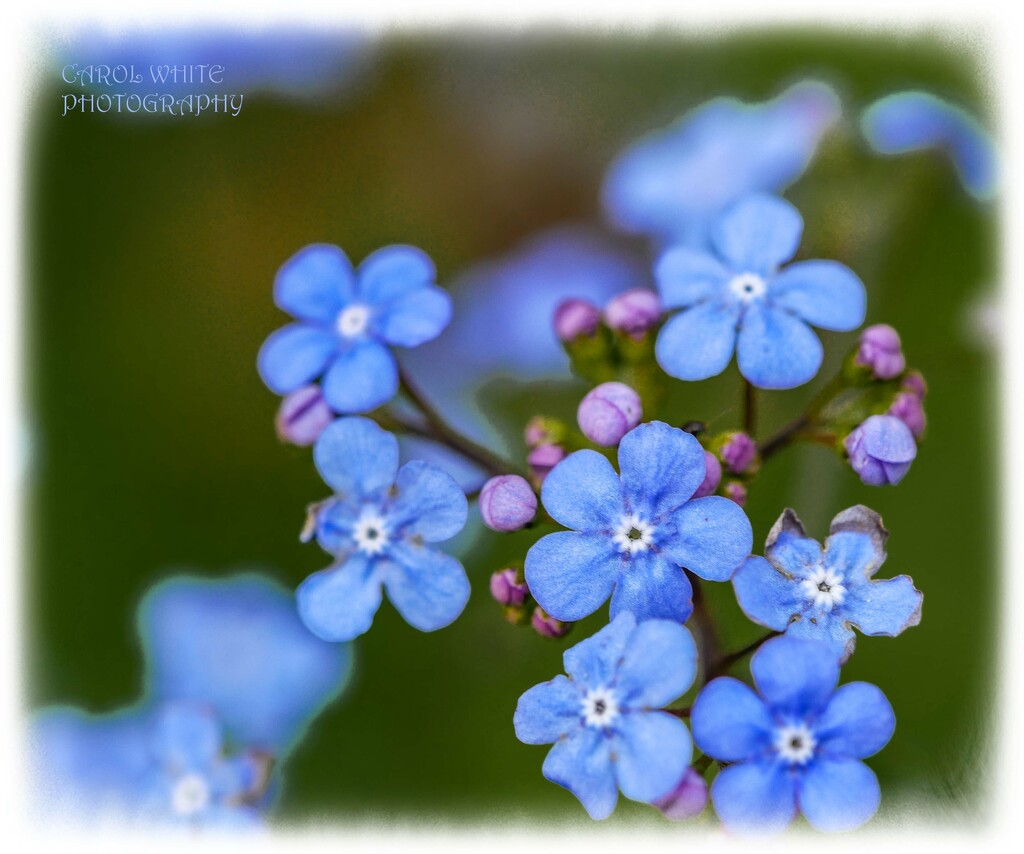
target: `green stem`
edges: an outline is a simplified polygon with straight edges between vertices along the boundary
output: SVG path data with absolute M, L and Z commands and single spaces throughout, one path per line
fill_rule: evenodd
M 782 633 L 775 631 L 770 631 L 765 635 L 744 647 L 732 653 L 722 656 L 716 660 L 711 669 L 711 675 L 716 676 L 724 674 L 736 663 L 757 650 L 764 642 Z
M 756 391 L 754 387 L 748 380 L 744 379 L 743 383 L 744 393 L 743 420 L 744 430 L 749 436 L 753 437 L 756 427 L 757 416 L 756 405 Z
M 708 612 L 704 592 L 699 579 L 693 577 L 693 614 L 695 633 L 697 637 L 700 656 L 701 671 L 705 682 L 709 681 L 713 665 L 719 656 L 718 648 L 719 646 L 714 624 Z
M 759 447 L 762 460 L 766 460 L 786 447 L 801 436 L 806 429 L 812 425 L 807 414 L 803 414 L 782 428 Z

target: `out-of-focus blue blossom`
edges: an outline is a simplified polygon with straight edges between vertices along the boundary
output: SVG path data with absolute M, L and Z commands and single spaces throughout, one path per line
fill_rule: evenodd
M 451 318 L 451 301 L 447 293 L 434 285 L 435 271 L 431 258 L 415 247 L 399 245 L 385 247 L 369 255 L 354 272 L 345 252 L 333 245 L 315 244 L 303 248 L 280 268 L 274 283 L 275 303 L 299 321 L 276 331 L 265 342 L 258 355 L 259 374 L 270 389 L 279 394 L 289 394 L 322 375 L 323 397 L 332 409 L 342 414 L 369 411 L 390 401 L 399 388 L 398 366 L 389 346 L 413 348 L 437 338 Z
M 521 696 L 513 719 L 517 737 L 526 744 L 554 744 L 543 764 L 543 776 L 573 792 L 593 819 L 604 819 L 614 811 L 620 789 L 627 798 L 648 803 L 668 794 L 680 782 L 689 764 L 693 744 L 683 721 L 660 709 L 680 697 L 692 684 L 697 668 L 697 649 L 687 628 L 669 621 L 653 620 L 637 624 L 632 614 L 622 613 L 598 633 L 564 652 L 565 674 L 531 688 Z
M 397 438 L 364 417 L 339 419 L 326 428 L 314 446 L 314 461 L 320 474 L 337 493 L 321 505 L 316 515 L 316 537 L 322 548 L 336 558 L 334 565 L 307 578 L 297 590 L 298 612 L 308 628 L 326 641 L 348 641 L 368 630 L 381 603 L 383 591 L 410 625 L 427 632 L 447 626 L 463 611 L 471 590 L 461 562 L 429 545 L 449 539 L 461 531 L 467 519 L 467 499 L 452 477 L 429 463 L 415 460 L 400 467 Z
M 571 530 L 549 534 L 534 544 L 526 556 L 525 577 L 534 597 L 544 610 L 561 620 L 576 621 L 594 612 L 611 596 L 611 617 L 629 610 L 638 620 L 665 618 L 685 622 L 692 610 L 692 587 L 682 567 L 705 579 L 727 581 L 751 550 L 752 528 L 742 509 L 728 499 L 714 496 L 691 499 L 706 477 L 705 452 L 696 437 L 658 421 L 637 426 L 622 439 L 617 452 L 621 477 L 601 453 L 585 449 L 569 455 L 548 474 L 542 486 L 542 502 L 553 519 Z
M 916 456 L 917 448 L 913 433 L 906 423 L 894 415 L 873 415 L 855 428 L 843 442 L 850 465 L 865 484 L 874 486 L 893 485 L 899 483 L 906 474 Z
M 648 235 L 663 243 L 679 243 L 698 248 L 705 248 L 711 224 L 726 207 L 752 192 L 779 192 L 799 177 L 807 167 L 821 139 L 839 116 L 839 100 L 830 87 L 815 81 L 803 81 L 784 91 L 776 99 L 759 104 L 746 104 L 734 98 L 718 98 L 693 109 L 666 130 L 649 135 L 630 146 L 613 162 L 606 176 L 603 191 L 604 208 L 613 224 L 624 231 Z
M 669 319 L 659 333 L 656 344 L 656 359 L 667 373 L 683 380 L 702 380 L 723 372 L 736 352 L 740 373 L 752 383 L 762 388 L 791 388 L 807 382 L 817 373 L 823 358 L 822 344 L 809 326 L 841 331 L 854 329 L 864 321 L 866 302 L 865 286 L 849 268 L 835 261 L 813 260 L 796 262 L 780 270 L 780 265 L 792 258 L 800 242 L 804 222 L 795 207 L 778 197 L 754 195 L 735 203 L 715 222 L 711 235 L 712 252 L 677 245 L 666 251 L 656 263 L 655 276 L 665 307 L 681 310 Z
M 824 549 L 807 534 L 793 510 L 787 509 L 773 527 L 766 542 L 765 557 L 750 557 L 732 579 L 739 605 L 751 620 L 787 635 L 821 641 L 829 645 L 840 660 L 846 662 L 856 645 L 855 628 L 867 635 L 891 637 L 920 622 L 923 598 L 908 575 L 882 580 L 872 580 L 886 558 L 884 546 L 888 534 L 878 514 L 859 504 L 835 516 Z
M 757 692 L 731 676 L 714 679 L 699 693 L 691 714 L 694 741 L 703 752 L 727 764 L 712 783 L 711 796 L 716 811 L 727 828 L 742 833 L 769 833 L 782 831 L 800 811 L 815 829 L 842 832 L 860 826 L 874 815 L 881 797 L 876 776 L 861 760 L 881 750 L 890 739 L 896 723 L 892 707 L 877 686 L 856 681 L 837 688 L 840 666 L 829 645 L 785 636 L 768 641 L 755 653 L 750 666 Z
M 311 633 L 299 619 L 292 594 L 265 576 L 246 573 L 222 580 L 180 576 L 164 580 L 149 591 L 140 604 L 138 622 L 146 664 L 148 694 L 158 700 L 189 700 L 208 704 L 217 714 L 230 740 L 281 757 L 298 741 L 313 718 L 342 691 L 351 667 L 350 647 L 325 642 Z
M 861 119 L 862 130 L 871 146 L 880 153 L 890 155 L 926 149 L 939 149 L 950 157 L 966 190 L 978 200 L 990 200 L 998 190 L 997 158 L 994 144 L 990 136 L 976 119 L 964 110 L 929 93 L 920 91 L 906 91 L 892 94 L 876 101 L 865 110 Z

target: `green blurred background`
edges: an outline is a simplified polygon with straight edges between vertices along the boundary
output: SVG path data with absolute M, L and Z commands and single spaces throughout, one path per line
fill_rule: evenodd
M 866 488 L 825 449 L 791 448 L 763 470 L 748 505 L 758 551 L 775 517 L 791 505 L 820 539 L 835 512 L 860 501 L 880 511 L 892 533 L 884 576 L 909 572 L 925 594 L 924 621 L 897 640 L 862 638 L 843 676 L 880 684 L 898 712 L 897 735 L 871 763 L 883 782 L 883 815 L 924 796 L 929 813 L 976 810 L 988 771 L 995 650 L 998 530 L 993 431 L 994 342 L 970 333 L 972 305 L 997 285 L 995 212 L 970 201 L 941 155 L 873 158 L 856 135 L 855 117 L 872 99 L 898 89 L 923 88 L 964 105 L 991 127 L 981 57 L 929 35 L 778 30 L 730 35 L 590 36 L 550 32 L 507 39 L 485 34 L 390 38 L 379 45 L 369 76 L 346 97 L 312 102 L 248 95 L 241 115 L 152 121 L 126 116 L 60 115 L 59 78 L 38 93 L 30 133 L 26 200 L 31 536 L 26 584 L 31 706 L 66 701 L 99 711 L 130 703 L 141 687 L 141 662 L 133 624 L 136 601 L 153 582 L 181 568 L 219 576 L 243 567 L 262 567 L 290 587 L 326 563 L 321 551 L 296 539 L 306 504 L 325 492 L 306 451 L 280 446 L 271 427 L 277 401 L 255 374 L 256 351 L 269 332 L 286 322 L 270 300 L 276 267 L 307 242 L 337 242 L 354 260 L 392 241 L 414 243 L 435 257 L 442 285 L 477 260 L 507 252 L 533 233 L 566 220 L 598 222 L 602 171 L 623 145 L 711 97 L 726 94 L 760 102 L 805 76 L 830 82 L 842 98 L 846 125 L 830 135 L 807 173 L 788 193 L 808 222 L 801 257 L 835 257 L 853 266 L 869 286 L 868 322 L 891 322 L 929 383 L 927 440 L 907 479 L 896 489 Z M 520 692 L 560 671 L 560 652 L 606 620 L 596 615 L 559 642 L 505 624 L 487 592 L 488 575 L 538 536 L 486 534 L 465 557 L 474 592 L 464 616 L 449 628 L 427 636 L 409 628 L 387 604 L 357 646 L 357 673 L 346 695 L 318 719 L 288 765 L 278 816 L 284 819 L 471 821 L 476 818 L 583 817 L 573 797 L 540 777 L 544 749 L 518 744 L 510 720 Z M 547 412 L 571 416 L 584 386 L 568 381 L 538 388 L 492 383 L 485 394 L 511 438 L 543 398 Z M 678 420 L 713 417 L 717 430 L 738 425 L 739 377 L 734 368 L 710 382 L 677 387 L 671 410 Z M 825 334 L 826 365 L 805 388 L 760 396 L 763 433 L 789 420 L 834 371 L 856 335 Z M 742 618 L 728 585 L 706 585 L 729 648 L 742 646 L 762 631 Z M 662 822 L 655 812 L 624 801 L 613 821 Z

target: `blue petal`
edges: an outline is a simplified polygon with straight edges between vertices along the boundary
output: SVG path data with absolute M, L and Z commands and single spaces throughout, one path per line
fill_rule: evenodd
M 623 438 L 619 446 L 618 457 L 623 490 L 629 509 L 647 521 L 652 521 L 677 508 L 690 498 L 704 479 L 706 472 L 706 458 L 700 443 L 693 435 L 659 421 L 655 421 L 637 426 Z
M 784 575 L 762 556 L 750 556 L 732 578 L 737 601 L 746 616 L 754 622 L 777 631 L 785 630 L 792 616 L 801 611 L 804 600 L 797 583 Z
M 610 595 L 623 565 L 622 558 L 614 552 L 609 538 L 603 535 L 583 534 L 569 531 L 552 533 L 542 538 L 529 549 L 525 562 L 525 578 L 532 595 L 544 610 L 556 619 L 568 621 L 579 620 L 597 610 Z
M 419 289 L 402 297 L 384 310 L 377 320 L 377 328 L 381 337 L 390 344 L 405 347 L 415 347 L 435 339 L 449 323 L 452 313 L 452 301 L 447 292 L 432 286 Z
M 362 507 L 355 501 L 328 499 L 316 509 L 316 536 L 318 544 L 328 553 L 334 555 L 342 555 L 354 547 L 352 536 L 353 528 L 360 515 Z
M 654 268 L 654 276 L 663 305 L 667 308 L 686 307 L 716 296 L 721 293 L 732 274 L 712 255 L 683 246 L 675 246 L 666 251 L 657 261 Z
M 738 273 L 749 272 L 762 275 L 769 274 L 794 255 L 799 244 L 804 223 L 796 208 L 781 198 L 763 194 L 756 194 L 745 198 L 730 207 L 717 223 L 712 236 L 715 247 L 723 259 Z
M 768 834 L 779 833 L 791 823 L 797 812 L 796 783 L 784 764 L 772 761 L 732 765 L 723 769 L 712 783 L 711 796 L 716 812 L 727 829 L 742 834 Z
M 676 378 L 688 381 L 699 381 L 720 374 L 728 365 L 735 349 L 737 325 L 740 311 L 737 305 L 716 301 L 708 301 L 685 310 L 669 319 L 658 335 L 655 349 L 656 359 L 665 372 Z
M 752 530 L 749 520 L 741 507 L 729 499 L 719 496 L 709 496 L 689 501 L 673 513 L 665 523 L 665 534 L 657 543 L 665 556 L 702 578 L 714 581 L 724 581 L 730 579 L 736 570 L 750 553 L 753 542 Z
M 768 641 L 755 652 L 751 664 L 751 671 L 758 689 L 771 710 L 803 716 L 813 713 L 822 708 L 838 683 L 840 663 L 828 645 L 819 642 L 796 639 L 785 635 Z
M 427 546 L 406 542 L 393 546 L 383 577 L 389 599 L 409 624 L 423 632 L 435 631 L 452 623 L 464 610 L 470 596 L 470 585 L 464 568 L 456 558 Z
M 671 714 L 656 711 L 625 713 L 617 723 L 613 746 L 616 759 L 615 767 L 618 784 L 623 794 L 634 800 L 649 803 L 667 794 L 680 782 L 692 756 L 692 743 L 689 731 L 681 720 Z
M 392 245 L 376 250 L 361 263 L 358 270 L 358 288 L 360 296 L 368 302 L 377 305 L 391 303 L 415 291 L 432 285 L 435 278 L 435 267 L 429 256 L 418 248 L 406 245 Z
M 427 542 L 440 542 L 454 536 L 462 530 L 466 523 L 468 508 L 466 496 L 452 477 L 436 466 L 421 460 L 414 460 L 405 464 L 398 472 L 394 487 L 393 497 L 388 512 L 388 521 L 407 536 L 418 536 Z
M 360 498 L 373 495 L 389 487 L 394 483 L 398 466 L 399 449 L 395 436 L 379 427 L 375 422 L 365 418 L 354 417 L 335 420 L 324 429 L 314 447 L 313 457 L 317 469 L 323 478 L 338 494 Z
M 860 279 L 845 265 L 829 260 L 812 260 L 794 263 L 784 269 L 768 283 L 768 296 L 776 304 L 796 314 L 808 323 L 821 328 L 838 331 L 848 331 L 859 327 L 864 321 L 866 309 L 866 290 Z
M 674 701 L 690 688 L 697 673 L 697 649 L 690 631 L 677 623 L 659 620 L 652 620 L 640 623 L 630 637 L 620 664 L 616 684 L 622 703 L 632 709 L 647 708 L 660 708 Z
M 826 751 L 829 757 L 850 757 L 860 759 L 873 755 L 882 749 L 891 738 L 895 728 L 895 717 L 891 704 L 877 686 L 864 682 L 851 682 L 840 687 L 833 695 L 815 724 L 815 735 L 822 750 Z
M 219 721 L 208 707 L 185 703 L 173 703 L 161 709 L 154 723 L 154 749 L 161 762 L 169 766 L 195 770 L 205 770 L 219 754 L 222 743 L 222 735 Z
M 256 786 L 262 771 L 251 753 L 246 753 L 217 761 L 211 769 L 208 778 L 212 792 L 217 798 L 234 799 L 240 799 Z
M 632 559 L 629 566 L 620 573 L 612 598 L 610 612 L 613 618 L 624 612 L 631 612 L 637 620 L 666 619 L 684 623 L 692 612 L 692 587 L 684 571 L 678 566 L 656 555 L 640 554 Z
M 619 478 L 606 458 L 594 450 L 581 450 L 571 454 L 556 465 L 544 480 L 541 496 L 545 508 L 555 521 L 568 528 L 580 531 L 597 531 L 616 525 L 623 514 L 622 488 Z
M 923 594 L 914 587 L 912 578 L 903 575 L 890 579 L 874 581 L 849 589 L 843 606 L 846 618 L 863 633 L 870 636 L 896 636 L 909 627 L 918 625 L 921 621 Z
M 282 265 L 277 274 L 274 284 L 274 296 L 276 305 L 296 318 L 322 324 L 332 324 L 343 307 L 353 299 L 355 292 L 353 271 L 348 258 L 339 247 L 325 244 L 313 244 L 302 249 Z
M 731 677 L 719 677 L 708 683 L 698 695 L 691 713 L 691 724 L 696 745 L 705 753 L 721 761 L 732 762 L 753 758 L 770 748 L 775 725 L 771 715 L 764 702 L 750 687 Z
M 793 510 L 787 508 L 773 526 L 766 541 L 765 555 L 774 565 L 798 579 L 805 578 L 822 565 L 823 553 L 819 543 L 807 535 L 800 521 Z
M 581 801 L 591 818 L 598 820 L 606 818 L 613 812 L 618 798 L 618 792 L 613 768 L 610 757 L 610 740 L 606 739 L 602 730 L 590 727 L 583 727 L 572 735 L 556 743 L 547 756 L 543 765 L 543 775 L 549 780 L 568 789 Z
M 276 394 L 287 394 L 307 384 L 321 374 L 336 351 L 338 344 L 337 337 L 329 331 L 304 324 L 298 323 L 281 328 L 270 335 L 259 351 L 257 365 L 262 381 Z
M 801 618 L 790 623 L 786 630 L 787 637 L 825 644 L 840 663 L 845 663 L 855 650 L 856 638 L 846 619 L 846 612 L 842 606 L 831 613 L 823 614 L 805 613 Z M 810 621 L 813 616 L 814 622 Z
M 309 630 L 324 640 L 335 642 L 351 640 L 369 630 L 382 599 L 381 580 L 373 562 L 360 555 L 354 555 L 344 563 L 310 575 L 296 590 L 296 603 L 300 617 Z
M 355 344 L 346 351 L 338 354 L 327 371 L 322 384 L 323 395 L 329 406 L 337 412 L 346 414 L 370 411 L 390 401 L 398 391 L 398 370 L 394 357 L 386 347 L 374 340 L 366 340 Z
M 852 830 L 867 822 L 875 813 L 880 802 L 880 790 L 876 776 L 865 764 L 855 759 L 832 760 L 823 758 L 809 764 L 800 781 L 798 797 L 801 810 L 811 825 L 819 831 L 836 832 Z
M 802 385 L 813 378 L 821 365 L 823 354 L 822 345 L 813 331 L 800 319 L 784 311 L 756 302 L 750 304 L 742 322 L 738 338 L 737 351 L 738 364 L 741 374 L 755 386 L 772 389 L 786 389 Z
M 886 560 L 885 545 L 888 534 L 882 523 L 881 517 L 874 511 L 862 505 L 856 505 L 841 512 L 834 517 L 830 527 L 830 535 L 825 544 L 825 566 L 841 575 L 850 584 L 860 583 L 873 576 Z
M 628 641 L 637 626 L 636 621 L 630 613 L 624 613 L 617 617 L 592 636 L 566 650 L 563 656 L 565 672 L 579 685 L 592 688 L 606 686 L 614 680 Z
M 558 675 L 553 680 L 533 686 L 520 697 L 514 715 L 513 722 L 517 738 L 527 744 L 544 744 L 553 743 L 580 726 L 581 706 L 581 692 L 566 676 Z

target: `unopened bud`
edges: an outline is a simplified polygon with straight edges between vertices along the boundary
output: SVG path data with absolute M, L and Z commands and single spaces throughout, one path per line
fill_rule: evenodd
M 299 446 L 308 446 L 313 444 L 327 425 L 333 420 L 334 416 L 324 399 L 319 386 L 314 384 L 298 389 L 283 398 L 275 418 L 275 426 L 277 434 L 281 441 Z
M 742 508 L 746 505 L 748 494 L 746 486 L 742 482 L 736 481 L 729 481 L 723 488 L 723 494 Z
M 705 451 L 706 474 L 704 479 L 694 494 L 692 498 L 699 498 L 711 495 L 716 491 L 721 480 L 722 472 L 721 465 L 717 457 L 712 453 Z
M 590 336 L 594 334 L 600 321 L 600 311 L 594 304 L 582 299 L 573 298 L 562 301 L 558 304 L 554 312 L 553 323 L 556 334 L 562 342 L 569 343 L 582 336 Z
M 556 639 L 565 636 L 570 630 L 573 624 L 569 622 L 560 621 L 552 617 L 538 606 L 533 612 L 531 619 L 531 624 L 534 630 L 542 636 Z
M 527 458 L 531 473 L 536 483 L 541 484 L 547 475 L 566 455 L 566 451 L 559 445 L 541 445 L 530 452 Z
M 522 606 L 529 595 L 529 589 L 519 570 L 512 568 L 504 568 L 493 573 L 490 580 L 490 592 L 495 601 L 504 606 Z
M 642 417 L 642 406 L 640 398 L 636 391 L 626 384 L 619 382 L 606 382 L 592 389 L 583 399 L 578 407 L 577 418 L 580 429 L 587 438 L 599 445 L 606 446 L 617 445 L 623 436 L 639 424 Z
M 916 455 L 917 446 L 910 428 L 899 418 L 889 415 L 876 415 L 870 417 L 849 434 L 844 443 L 851 466 L 865 484 L 876 486 L 896 484 L 904 477 Z
M 667 818 L 674 821 L 684 821 L 699 815 L 706 807 L 708 800 L 708 788 L 703 778 L 691 768 L 687 768 L 681 781 L 670 793 L 655 801 L 653 805 Z
M 659 323 L 662 313 L 662 308 L 658 295 L 651 290 L 640 288 L 626 291 L 613 298 L 604 308 L 604 320 L 609 328 L 627 334 L 636 339 L 642 338 L 644 334 Z
M 537 508 L 537 497 L 529 483 L 520 475 L 501 475 L 490 479 L 484 484 L 479 497 L 479 507 L 484 524 L 493 530 L 501 532 L 509 532 L 519 530 L 534 518 Z
M 727 469 L 734 474 L 742 474 L 750 472 L 756 462 L 758 453 L 757 446 L 754 440 L 745 432 L 738 431 L 729 434 L 719 449 L 719 454 Z
M 886 324 L 877 324 L 867 328 L 861 333 L 859 349 L 855 359 L 856 363 L 870 369 L 875 378 L 883 380 L 895 378 L 905 370 L 906 365 L 898 333 L 894 328 Z

